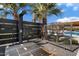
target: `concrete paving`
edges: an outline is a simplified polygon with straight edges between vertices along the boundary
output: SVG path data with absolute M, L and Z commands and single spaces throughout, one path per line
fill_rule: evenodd
M 48 48 L 48 50 L 56 54 L 56 56 L 76 56 L 77 52 L 77 50 L 74 52 L 69 51 L 56 46 L 52 45 L 48 43 L 49 44 L 41 45 Z
M 78 56 L 79 54 L 77 53 L 79 53 L 78 49 L 73 52 L 69 51 L 59 47 L 55 46 L 51 44 L 50 44 L 48 40 L 43 40 L 37 43 L 33 42 L 27 42 L 19 45 L 7 46 L 6 47 L 5 52 L 5 56 L 38 56 L 42 54 L 41 52 L 37 53 L 40 47 L 44 47 L 53 53 L 55 53 L 57 57 L 58 56 Z M 43 42 L 44 44 L 42 44 Z M 45 43 L 45 42 L 46 42 L 47 43 Z M 39 43 L 39 44 L 38 45 L 38 43 Z
M 5 46 L 1 46 L 3 47 L 0 47 L 0 56 L 4 56 L 5 54 Z
M 34 43 L 30 42 L 29 43 L 25 43 L 20 45 L 10 46 L 8 48 L 6 47 L 5 55 L 8 56 L 18 56 L 16 55 L 20 56 L 25 55 L 29 55 L 25 53 L 29 53 L 27 52 L 29 51 L 36 48 L 37 47 Z

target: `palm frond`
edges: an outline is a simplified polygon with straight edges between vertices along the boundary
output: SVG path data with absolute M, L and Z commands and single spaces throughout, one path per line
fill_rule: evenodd
M 61 10 L 57 8 L 53 9 L 52 9 L 48 11 L 48 15 L 53 15 L 51 14 L 58 16 L 60 14 L 62 14 Z
M 19 7 L 23 7 L 27 5 L 26 3 L 19 3 Z
M 24 10 L 18 15 L 22 16 L 27 13 L 27 12 L 28 11 Z

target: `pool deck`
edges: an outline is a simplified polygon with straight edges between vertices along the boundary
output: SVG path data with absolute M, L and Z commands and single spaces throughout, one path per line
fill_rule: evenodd
M 28 42 L 18 45 L 8 46 L 5 47 L 5 56 L 33 56 L 33 53 L 32 52 L 41 47 L 45 47 L 46 48 L 50 51 L 56 54 L 56 56 L 79 56 L 79 48 L 73 52 L 63 49 L 54 45 L 50 44 L 48 40 L 40 40 L 37 44 L 37 42 L 29 41 L 31 42 Z M 36 56 L 38 56 L 37 53 Z M 35 40 L 37 40 L 36 38 Z

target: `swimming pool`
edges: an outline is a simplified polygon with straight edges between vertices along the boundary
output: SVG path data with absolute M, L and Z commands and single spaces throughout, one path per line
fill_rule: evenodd
M 72 31 L 72 36 L 75 37 L 79 37 L 79 32 L 75 31 Z M 71 35 L 71 31 L 68 31 L 64 32 L 64 35 L 70 36 Z

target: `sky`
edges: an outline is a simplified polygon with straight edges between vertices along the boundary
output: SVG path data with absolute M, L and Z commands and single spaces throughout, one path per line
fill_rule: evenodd
M 68 22 L 79 21 L 79 3 L 69 3 L 61 4 L 61 3 L 57 5 L 61 8 L 62 8 L 63 14 L 62 12 L 63 16 L 62 14 L 61 18 L 56 19 L 57 22 Z
M 47 22 L 48 24 L 54 22 L 68 22 L 75 21 L 79 21 L 79 3 L 58 3 L 57 6 L 59 8 L 62 10 L 62 14 L 61 14 L 57 16 L 53 15 L 49 16 L 47 16 Z M 32 14 L 26 14 L 23 16 L 23 20 L 26 21 L 30 21 L 31 23 L 32 19 Z M 8 14 L 7 18 L 12 19 L 13 19 L 13 17 L 9 15 Z

